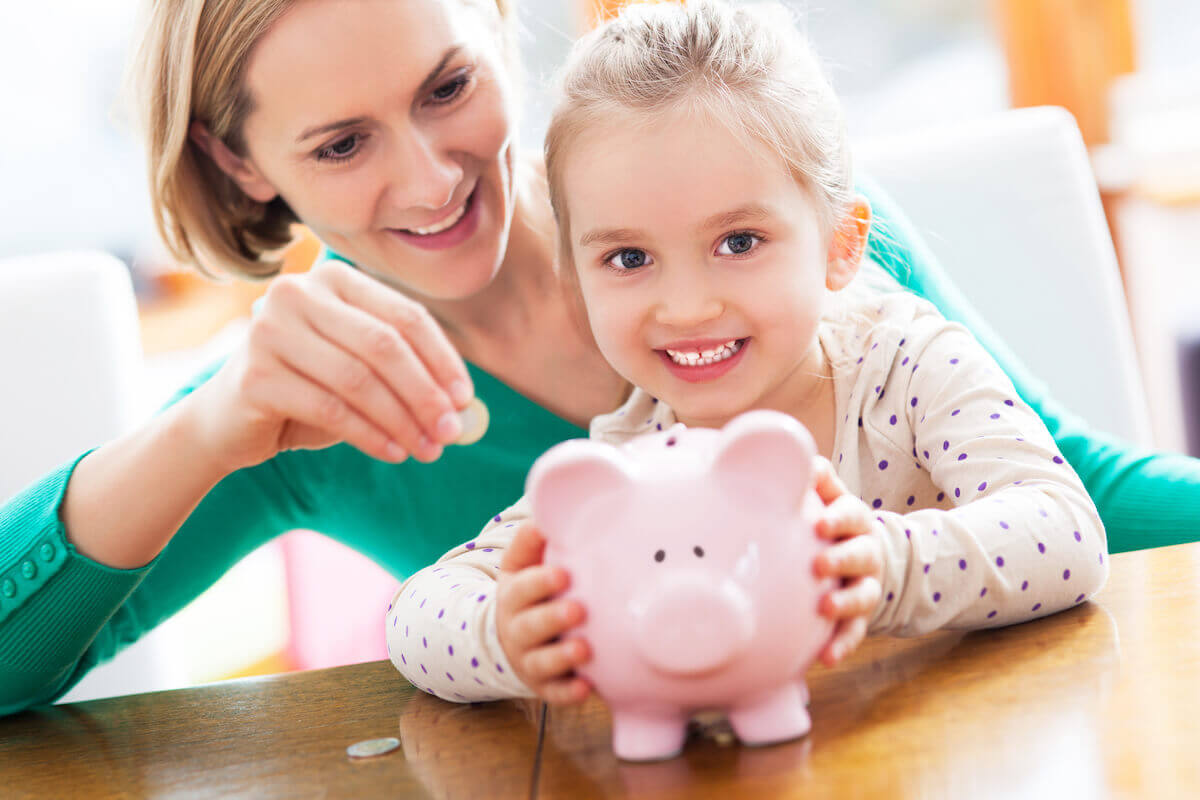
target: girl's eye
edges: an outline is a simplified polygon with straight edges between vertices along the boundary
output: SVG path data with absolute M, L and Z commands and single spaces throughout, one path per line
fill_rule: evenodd
M 469 81 L 469 76 L 465 74 L 461 74 L 445 84 L 439 87 L 432 92 L 432 102 L 436 105 L 446 104 L 454 100 L 462 91 Z
M 356 133 L 345 137 L 322 149 L 317 152 L 317 159 L 321 161 L 332 161 L 336 162 L 348 160 L 356 154 L 363 138 L 361 134 Z
M 617 271 L 631 271 L 653 263 L 649 255 L 644 251 L 637 249 L 629 248 L 617 252 L 606 259 L 606 263 Z
M 761 237 L 751 233 L 743 232 L 729 235 L 724 238 L 718 250 L 718 254 L 723 255 L 742 255 L 748 253 L 761 241 Z

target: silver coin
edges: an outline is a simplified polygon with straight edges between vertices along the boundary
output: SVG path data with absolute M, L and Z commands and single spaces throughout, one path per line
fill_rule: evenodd
M 462 431 L 455 443 L 459 445 L 469 445 L 478 441 L 487 431 L 491 419 L 487 408 L 479 398 L 472 398 L 469 405 L 464 409 L 458 412 L 460 419 Z
M 352 758 L 367 758 L 382 755 L 397 749 L 400 745 L 400 741 L 394 737 L 388 737 L 360 741 L 347 747 L 347 754 Z

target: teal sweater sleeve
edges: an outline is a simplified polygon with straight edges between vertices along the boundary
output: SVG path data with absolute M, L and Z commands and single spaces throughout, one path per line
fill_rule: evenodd
M 136 570 L 112 570 L 73 551 L 59 514 L 75 461 L 38 480 L 0 508 L 0 714 L 8 714 L 58 699 L 94 666 L 104 662 L 203 592 L 244 556 L 281 533 L 299 528 L 316 530 L 363 553 L 400 578 L 428 564 L 481 528 L 489 517 L 522 493 L 524 477 L 535 458 L 558 441 L 587 436 L 585 431 L 547 412 L 472 365 L 468 365 L 478 394 L 491 410 L 491 425 L 485 438 L 470 447 L 450 447 L 436 464 L 410 462 L 397 465 L 376 461 L 345 444 L 321 450 L 285 452 L 258 466 L 229 475 L 210 492 L 154 561 Z M 177 396 L 182 397 L 213 374 L 215 366 Z
M 1006 371 L 1022 398 L 1040 415 L 1066 458 L 1079 475 L 1097 507 L 1107 532 L 1109 550 L 1117 552 L 1196 541 L 1200 536 L 1200 460 L 1186 456 L 1142 450 L 1090 429 L 1082 420 L 1068 413 L 1053 400 L 1043 383 L 1037 380 L 999 339 L 955 287 L 911 225 L 879 186 L 864 182 L 859 187 L 869 198 L 875 211 L 876 225 L 869 242 L 869 256 L 911 291 L 932 301 L 947 318 L 963 323 Z
M 477 391 L 493 414 L 488 436 L 469 448 L 450 448 L 436 464 L 383 464 L 343 445 L 322 450 L 283 453 L 261 465 L 229 475 L 208 494 L 156 560 L 137 570 L 111 570 L 78 554 L 70 546 L 59 515 L 74 462 L 37 481 L 0 508 L 0 715 L 59 698 L 93 666 L 106 660 L 204 591 L 242 557 L 278 534 L 294 528 L 313 528 L 362 552 L 399 577 L 435 560 L 521 493 L 524 477 L 534 458 L 556 442 L 586 435 L 470 364 Z M 909 289 L 930 299 L 950 318 L 963 322 L 998 360 L 1025 399 L 1040 414 L 1100 508 L 1113 552 L 1196 540 L 1200 515 L 1200 462 L 1186 457 L 1142 452 L 1096 434 L 1060 409 L 971 309 L 881 190 L 867 185 L 878 223 L 870 243 L 870 255 Z

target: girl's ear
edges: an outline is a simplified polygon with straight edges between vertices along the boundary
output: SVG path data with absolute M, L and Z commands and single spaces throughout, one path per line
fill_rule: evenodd
M 828 289 L 837 291 L 845 287 L 857 273 L 865 252 L 871 225 L 872 215 L 870 204 L 864 196 L 856 195 L 850 209 L 835 226 L 829 249 L 826 284 Z
M 268 203 L 277 197 L 278 193 L 274 188 L 250 161 L 237 155 L 219 138 L 213 135 L 204 123 L 194 120 L 189 127 L 189 138 L 198 147 L 215 163 L 220 170 L 237 183 L 242 192 L 255 201 L 261 203 Z

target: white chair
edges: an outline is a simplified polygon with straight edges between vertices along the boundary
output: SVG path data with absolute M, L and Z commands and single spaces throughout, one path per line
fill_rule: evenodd
M 0 503 L 8 499 L 32 481 L 88 449 L 104 443 L 124 433 L 142 417 L 142 354 L 135 300 L 127 268 L 113 256 L 94 252 L 63 252 L 0 260 L 0 372 L 7 384 L 0 396 Z M 91 672 L 65 699 L 78 700 L 181 685 L 181 673 L 171 659 L 172 648 L 153 633 L 106 664 Z
M 138 417 L 142 357 L 134 298 L 128 272 L 120 261 L 104 253 L 70 252 L 12 258 L 0 261 L 0 371 L 8 385 L 0 397 L 0 502 L 8 499 L 29 482 L 86 449 L 102 444 L 128 430 Z
M 857 166 L 885 189 L 905 212 L 962 293 L 1036 377 L 1045 382 L 1056 400 L 1095 427 L 1140 444 L 1151 445 L 1151 429 L 1116 258 L 1085 147 L 1074 120 L 1064 109 L 1045 107 L 1009 111 L 972 121 L 857 143 L 855 152 Z

